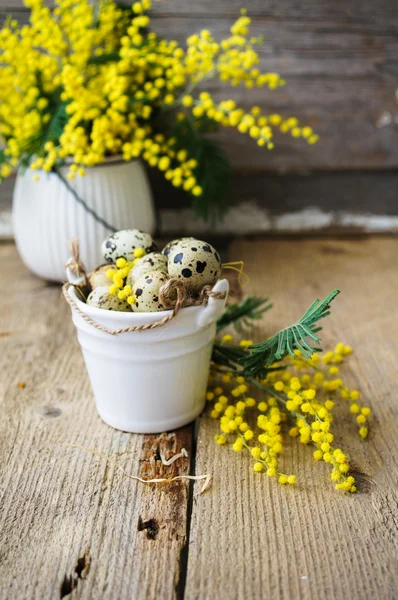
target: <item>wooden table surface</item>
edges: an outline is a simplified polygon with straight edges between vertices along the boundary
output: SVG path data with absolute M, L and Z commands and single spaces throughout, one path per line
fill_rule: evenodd
M 285 453 L 285 466 L 299 478 L 297 486 L 280 486 L 273 480 L 253 472 L 251 459 L 212 442 L 217 425 L 205 414 L 192 426 L 159 436 L 126 434 L 107 427 L 98 417 L 68 308 L 57 286 L 48 285 L 26 272 L 12 244 L 0 244 L 2 293 L 0 317 L 1 364 L 0 461 L 0 598 L 9 600 L 74 598 L 83 599 L 247 599 L 382 600 L 398 598 L 398 375 L 398 238 L 365 238 L 357 241 L 324 239 L 300 240 L 258 240 L 234 242 L 229 249 L 230 260 L 244 259 L 250 279 L 246 292 L 271 296 L 275 306 L 252 335 L 261 339 L 300 315 L 311 301 L 338 286 L 342 290 L 324 330 L 324 347 L 342 340 L 356 349 L 347 366 L 348 379 L 360 389 L 374 412 L 369 439 L 361 442 L 348 415 L 342 419 L 336 433 L 337 441 L 348 453 L 360 486 L 357 495 L 336 492 L 328 478 L 327 465 L 314 463 L 310 449 L 292 441 Z M 191 486 L 181 481 L 159 487 L 149 487 L 129 479 L 111 463 L 77 448 L 65 446 L 64 442 L 77 443 L 115 458 L 131 473 L 146 478 L 191 473 L 213 473 L 212 487 L 202 495 L 195 495 L 201 483 Z M 171 456 L 185 447 L 190 459 L 181 458 L 168 467 L 161 464 L 160 453 Z

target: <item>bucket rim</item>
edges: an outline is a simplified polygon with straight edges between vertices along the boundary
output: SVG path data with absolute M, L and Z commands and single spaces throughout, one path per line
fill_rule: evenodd
M 73 297 L 73 299 L 81 311 L 92 317 L 108 317 L 125 324 L 137 322 L 136 324 L 141 324 L 145 321 L 149 322 L 155 322 L 170 314 L 173 311 L 170 309 L 162 311 L 152 312 L 132 312 L 110 311 L 88 305 L 80 300 L 76 292 L 75 288 L 71 286 L 67 291 L 68 294 Z M 182 308 L 178 313 L 198 312 L 204 308 L 202 304 L 197 306 L 190 306 Z

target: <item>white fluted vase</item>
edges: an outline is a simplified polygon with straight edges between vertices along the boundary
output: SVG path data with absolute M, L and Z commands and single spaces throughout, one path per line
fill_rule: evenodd
M 108 225 L 116 229 L 136 228 L 153 234 L 155 229 L 155 214 L 151 193 L 146 174 L 141 162 L 137 161 L 127 163 L 116 157 L 101 165 L 87 169 L 84 178 L 78 175 L 72 180 L 66 180 L 69 167 L 63 167 L 60 172 L 66 183 L 55 173 L 48 173 L 28 170 L 18 173 L 13 198 L 13 231 L 17 247 L 25 264 L 33 273 L 47 280 L 60 281 L 65 280 L 65 264 L 69 256 L 68 241 L 79 236 L 81 257 L 89 272 L 104 262 L 100 251 L 101 241 L 112 232 Z M 68 186 L 74 190 L 87 206 L 89 211 L 77 200 Z M 35 174 L 39 175 L 39 181 L 32 180 Z M 90 211 L 94 211 L 101 221 L 96 219 Z

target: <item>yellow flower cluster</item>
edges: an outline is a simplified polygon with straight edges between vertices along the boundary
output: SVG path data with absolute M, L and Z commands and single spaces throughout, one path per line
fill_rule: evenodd
M 272 127 L 277 127 L 281 133 L 289 133 L 294 137 L 302 137 L 308 141 L 308 143 L 313 144 L 319 139 L 310 127 L 300 127 L 297 119 L 292 117 L 285 120 L 278 114 L 272 114 L 268 116 L 262 115 L 260 107 L 254 106 L 249 113 L 237 107 L 236 103 L 232 100 L 223 101 L 217 104 L 213 100 L 208 92 L 201 92 L 197 100 L 189 95 L 182 96 L 182 104 L 186 107 L 191 107 L 192 114 L 196 119 L 205 116 L 219 123 L 225 127 L 235 127 L 239 132 L 244 134 L 248 133 L 252 138 L 256 140 L 259 146 L 265 146 L 269 149 L 273 149 L 275 144 L 271 141 L 274 135 Z
M 8 21 L 0 33 L 0 49 L 2 56 L 2 65 L 0 69 L 0 132 L 7 145 L 5 152 L 8 160 L 2 167 L 1 177 L 9 175 L 9 167 L 15 166 L 26 153 L 38 156 L 39 160 L 32 163 L 34 168 L 50 171 L 58 159 L 70 155 L 69 148 L 62 148 L 59 138 L 51 140 L 51 122 L 54 117 L 54 107 L 70 97 L 63 91 L 63 86 L 69 77 L 76 76 L 75 88 L 80 90 L 90 79 L 88 61 L 101 47 L 108 52 L 117 51 L 125 13 L 112 3 L 103 3 L 97 21 L 93 5 L 87 1 L 59 0 L 53 12 L 39 0 L 26 0 L 25 4 L 31 8 L 30 24 L 20 27 L 16 21 Z M 98 104 L 98 113 L 102 110 Z M 77 131 L 77 137 L 82 133 Z
M 86 168 L 102 163 L 109 156 L 120 155 L 127 161 L 141 157 L 153 167 L 157 167 L 174 186 L 182 188 L 195 196 L 200 196 L 203 191 L 198 178 L 198 162 L 169 133 L 168 125 L 163 125 L 159 115 L 180 108 L 184 113 L 174 112 L 175 119 L 188 118 L 195 124 L 205 117 L 225 127 L 233 127 L 255 139 L 259 145 L 273 149 L 273 129 L 315 143 L 319 137 L 308 127 L 301 127 L 294 117 L 284 120 L 279 114 L 263 115 L 259 107 L 254 107 L 248 112 L 237 106 L 232 99 L 216 103 L 209 93 L 196 88 L 214 76 L 234 86 L 244 85 L 248 88 L 266 86 L 272 90 L 286 83 L 275 73 L 263 73 L 258 69 L 259 58 L 256 47 L 263 39 L 250 37 L 250 19 L 243 10 L 226 39 L 216 42 L 208 29 L 188 38 L 186 49 L 181 48 L 176 41 L 167 41 L 148 31 L 150 20 L 146 12 L 151 6 L 150 0 L 138 0 L 129 10 L 109 0 L 101 0 L 98 5 L 87 0 L 56 0 L 53 11 L 46 7 L 43 0 L 24 0 L 31 11 L 30 24 L 21 26 L 14 20 L 8 20 L 0 33 L 0 51 L 2 55 L 0 70 L 0 135 L 5 141 L 5 157 L 0 168 L 0 178 L 7 177 L 17 164 L 30 164 L 32 169 L 47 172 L 67 162 L 71 164 L 68 177 L 83 176 Z
M 352 353 L 352 348 L 341 343 L 338 343 L 334 350 L 325 353 L 321 358 L 315 353 L 310 361 L 305 359 L 297 352 L 297 358 L 293 361 L 294 365 L 297 369 L 307 369 L 310 365 L 316 372 L 312 381 L 312 385 L 318 389 L 322 389 L 331 394 L 338 393 L 341 398 L 350 402 L 350 412 L 355 418 L 359 430 L 359 434 L 364 440 L 368 434 L 367 422 L 368 418 L 371 414 L 371 409 L 360 402 L 360 392 L 355 389 L 351 389 L 344 384 L 343 380 L 339 377 L 340 371 L 339 365 L 343 363 L 345 358 Z M 327 369 L 321 367 L 327 366 Z
M 284 371 L 273 371 L 261 382 L 246 381 L 242 375 L 224 370 L 211 372 L 207 400 L 214 403 L 209 416 L 219 421 L 221 433 L 215 435 L 215 440 L 220 446 L 230 442 L 236 453 L 246 449 L 255 461 L 253 467 L 255 472 L 265 471 L 268 476 L 277 476 L 279 483 L 296 483 L 296 476 L 283 473 L 279 470 L 279 457 L 283 450 L 283 427 L 291 437 L 296 438 L 304 445 L 312 445 L 314 460 L 327 462 L 332 468 L 330 477 L 337 489 L 356 492 L 355 480 L 349 473 L 350 469 L 346 454 L 340 449 L 333 446 L 334 436 L 331 430 L 335 401 L 331 397 L 339 391 L 341 397 L 351 400 L 350 411 L 357 415 L 357 421 L 360 426 L 359 435 L 365 439 L 364 424 L 371 410 L 358 404 L 359 392 L 346 388 L 341 379 L 335 379 L 339 369 L 334 363 L 341 363 L 353 350 L 340 342 L 333 352 L 329 352 L 321 357 L 317 354 L 307 361 L 298 350 L 294 359 L 287 358 Z M 249 396 L 249 386 L 253 384 L 262 392 L 261 400 Z M 241 340 L 240 347 L 247 348 L 253 344 L 251 340 Z M 230 343 L 233 338 L 229 333 L 223 336 L 223 343 Z
M 126 284 L 126 279 L 133 266 L 145 255 L 145 251 L 141 248 L 137 248 L 134 252 L 134 260 L 129 262 L 125 258 L 121 257 L 116 260 L 115 266 L 109 268 L 106 273 L 108 277 L 113 283 L 109 286 L 109 291 L 112 295 L 117 294 L 120 300 L 127 300 L 128 304 L 133 304 L 135 302 L 135 298 L 132 294 L 132 289 L 130 285 Z

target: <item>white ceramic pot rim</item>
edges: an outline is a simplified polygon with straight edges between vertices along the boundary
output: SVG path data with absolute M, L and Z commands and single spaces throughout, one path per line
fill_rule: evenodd
M 98 163 L 90 166 L 84 166 L 83 169 L 93 169 L 103 167 L 110 166 L 114 164 L 127 164 L 139 162 L 141 158 L 132 158 L 126 161 L 120 153 L 119 155 L 107 156 L 104 158 L 103 162 Z M 73 157 L 69 156 L 65 158 L 65 164 L 60 168 L 66 167 L 69 165 L 74 163 Z
M 106 156 L 102 162 L 92 165 L 82 167 L 86 170 L 90 170 L 98 168 L 121 164 L 126 165 L 134 163 L 140 162 L 141 158 L 132 158 L 126 161 L 121 154 L 117 155 L 111 156 Z M 69 165 L 74 164 L 74 160 L 72 156 L 68 156 L 63 160 L 66 162 L 59 167 L 61 170 L 69 167 Z M 49 174 L 54 173 L 54 171 L 45 172 L 41 169 L 36 169 L 35 172 Z M 25 168 L 18 167 L 18 170 L 25 170 Z M 30 164 L 26 168 L 26 170 L 31 169 Z
M 70 287 L 68 291 L 69 294 L 80 309 L 85 313 L 95 319 L 95 317 L 102 318 L 105 316 L 112 316 L 112 320 L 118 321 L 126 326 L 133 325 L 137 325 L 155 322 L 170 314 L 173 311 L 169 310 L 154 312 L 129 312 L 109 311 L 88 305 L 80 300 L 74 288 Z M 181 308 L 180 312 L 186 313 L 191 312 L 193 313 L 198 312 L 204 307 L 202 305 Z
M 139 158 L 134 158 L 127 161 L 123 159 L 122 155 L 113 156 L 105 157 L 104 161 L 100 163 L 94 165 L 88 166 L 83 167 L 86 172 L 93 171 L 96 169 L 100 169 L 108 167 L 115 166 L 134 164 L 141 161 Z M 48 172 L 41 169 L 37 169 L 33 171 L 29 165 L 24 169 L 18 168 L 19 172 L 23 173 L 26 171 L 30 170 L 37 174 L 41 176 L 47 176 L 56 175 L 56 171 L 50 171 Z M 58 168 L 63 173 L 68 170 L 71 164 L 74 164 L 74 161 L 72 157 L 66 157 L 63 165 Z

